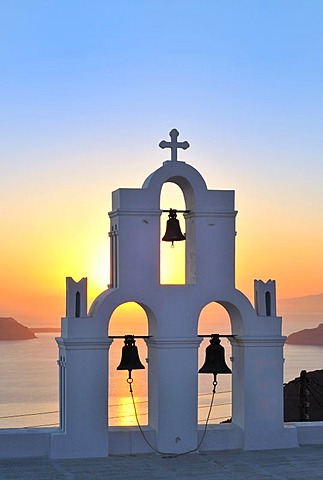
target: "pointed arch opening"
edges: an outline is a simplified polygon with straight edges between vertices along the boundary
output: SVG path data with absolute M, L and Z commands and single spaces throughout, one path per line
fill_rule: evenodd
M 128 374 L 128 370 L 117 370 L 122 355 L 123 339 L 114 339 L 109 352 L 109 381 L 108 404 L 108 418 L 109 426 L 130 426 L 137 425 L 132 400 L 129 391 L 129 386 L 127 382 Z M 132 302 L 127 302 L 118 306 L 114 311 L 110 319 L 108 331 L 108 336 L 122 336 L 127 335 L 144 336 L 148 335 L 148 319 L 145 311 L 138 303 Z M 147 346 L 143 339 L 137 338 L 136 344 L 141 362 L 145 368 L 132 371 L 133 384 L 132 384 L 137 411 L 140 424 L 144 426 L 148 424 L 148 377 Z
M 186 249 L 186 241 L 181 241 L 175 242 L 173 247 L 170 242 L 161 241 L 166 231 L 166 227 L 168 218 L 168 213 L 164 212 L 161 216 L 160 227 L 160 231 L 161 235 L 160 240 L 160 285 L 182 285 L 186 283 L 185 263 Z M 170 208 L 178 210 L 184 210 L 186 209 L 184 196 L 182 190 L 176 183 L 166 182 L 161 189 L 160 204 L 160 210 L 169 210 Z M 182 214 L 178 212 L 177 219 L 179 220 L 181 231 L 185 236 L 185 221 Z
M 209 302 L 202 310 L 199 317 L 198 326 L 198 335 L 209 335 L 213 334 L 230 335 L 232 331 L 230 316 L 225 308 L 217 302 Z M 218 374 L 216 392 L 213 406 L 209 421 L 209 424 L 217 424 L 224 423 L 231 421 L 232 413 L 232 374 Z M 205 424 L 210 405 L 213 387 L 213 374 L 198 374 L 198 423 Z M 221 344 L 224 348 L 226 365 L 232 370 L 231 357 L 231 343 L 225 338 L 221 338 Z M 198 369 L 204 364 L 206 348 L 209 344 L 210 338 L 205 336 L 199 348 L 199 358 Z

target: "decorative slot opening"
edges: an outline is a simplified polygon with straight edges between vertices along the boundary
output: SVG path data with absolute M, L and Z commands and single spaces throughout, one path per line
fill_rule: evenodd
M 80 292 L 76 292 L 75 301 L 75 317 L 80 317 L 81 303 L 81 301 Z
M 268 290 L 265 294 L 265 302 L 266 312 L 266 316 L 271 316 L 271 295 L 269 291 Z

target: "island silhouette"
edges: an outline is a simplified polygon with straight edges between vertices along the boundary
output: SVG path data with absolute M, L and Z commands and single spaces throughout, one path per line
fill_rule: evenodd
M 323 346 L 323 324 L 319 324 L 318 327 L 309 329 L 304 329 L 300 331 L 291 334 L 287 337 L 286 344 L 306 345 L 319 346 Z

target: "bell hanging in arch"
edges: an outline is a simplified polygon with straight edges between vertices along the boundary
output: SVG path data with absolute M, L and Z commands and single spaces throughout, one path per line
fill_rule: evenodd
M 177 211 L 174 209 L 170 209 L 169 212 L 169 219 L 167 220 L 166 231 L 164 236 L 161 241 L 172 242 L 172 246 L 173 246 L 175 241 L 181 241 L 186 240 L 186 238 L 181 231 L 180 226 L 179 220 L 177 218 Z
M 215 376 L 218 374 L 231 374 L 232 372 L 230 368 L 226 365 L 225 358 L 225 352 L 224 348 L 220 343 L 220 339 L 218 334 L 211 334 L 210 345 L 206 349 L 206 355 L 204 365 L 199 369 L 199 373 L 211 373 Z
M 135 340 L 134 335 L 125 335 L 124 344 L 122 351 L 122 355 L 120 363 L 116 370 L 128 370 L 129 374 L 133 369 L 145 369 L 144 365 L 141 363 L 138 352 L 138 348 L 135 344 Z

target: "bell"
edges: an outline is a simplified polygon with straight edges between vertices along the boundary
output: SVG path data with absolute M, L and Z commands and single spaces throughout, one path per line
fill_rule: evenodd
M 135 344 L 135 340 L 133 335 L 125 335 L 124 345 L 122 349 L 122 357 L 119 365 L 116 370 L 127 370 L 130 372 L 134 369 L 144 369 L 145 367 L 141 362 L 139 358 L 138 349 Z
M 169 214 L 169 218 L 167 221 L 166 231 L 164 236 L 161 240 L 168 242 L 172 242 L 172 247 L 174 242 L 175 241 L 181 241 L 186 240 L 186 238 L 182 233 L 180 227 L 179 221 L 177 218 L 176 210 L 174 209 L 170 209 Z
M 199 369 L 199 373 L 211 373 L 215 376 L 218 374 L 228 374 L 232 373 L 231 369 L 226 365 L 225 360 L 225 352 L 223 347 L 220 343 L 220 339 L 218 334 L 211 335 L 210 344 L 206 349 L 206 356 L 204 365 Z

